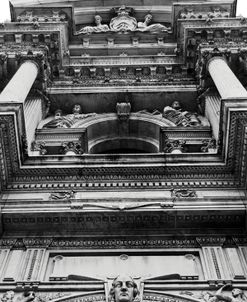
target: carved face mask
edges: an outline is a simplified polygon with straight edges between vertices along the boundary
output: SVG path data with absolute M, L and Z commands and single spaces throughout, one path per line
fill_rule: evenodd
M 134 284 L 133 280 L 129 277 L 125 276 L 120 276 L 115 280 L 113 285 L 114 289 L 115 302 L 132 302 L 134 299 Z

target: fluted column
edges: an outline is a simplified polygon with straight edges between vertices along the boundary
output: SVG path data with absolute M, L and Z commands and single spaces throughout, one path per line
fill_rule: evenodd
M 205 115 L 208 119 L 211 125 L 213 133 L 215 139 L 218 140 L 219 132 L 220 111 L 220 108 L 221 100 L 219 96 L 209 95 L 211 96 L 206 96 L 205 101 Z
M 245 98 L 247 99 L 247 92 L 246 90 L 237 78 L 228 65 L 223 57 L 218 57 L 218 56 L 210 59 L 208 63 L 208 70 L 215 84 L 222 99 L 226 99 Z
M 31 61 L 25 61 L 19 68 L 14 75 L 2 92 L 0 95 L 0 102 L 24 102 L 36 78 L 38 74 L 38 66 L 35 62 Z
M 43 112 L 42 108 L 44 107 L 43 103 L 43 99 L 39 97 L 33 97 L 31 98 L 27 98 L 24 103 L 24 113 L 26 129 L 26 135 L 28 147 L 28 150 L 30 150 L 31 144 L 34 139 L 35 135 L 35 130 L 40 121 L 42 120 L 43 116 Z

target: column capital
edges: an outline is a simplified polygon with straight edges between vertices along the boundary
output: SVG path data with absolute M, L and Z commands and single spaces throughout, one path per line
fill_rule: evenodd
M 207 65 L 207 69 L 213 80 L 216 86 L 221 97 L 221 99 L 247 99 L 247 92 L 246 90 L 228 65 L 226 59 L 220 56 L 214 56 L 208 61 Z
M 39 63 L 38 65 L 37 61 L 29 59 L 24 61 L 20 64 L 22 65 L 27 64 L 34 64 L 37 69 L 37 72 L 39 72 L 40 68 Z
M 16 53 L 15 57 L 18 64 L 19 65 L 21 65 L 26 62 L 30 62 L 35 63 L 39 70 L 42 62 L 44 61 L 45 57 L 43 53 L 42 52 L 34 53 L 31 51 L 24 54 L 20 53 Z
M 222 56 L 218 55 L 220 56 L 214 56 L 209 59 L 206 64 L 206 68 L 208 71 L 209 67 L 209 66 L 213 61 L 220 60 L 224 61 L 227 65 L 228 64 L 226 59 Z
M 33 62 L 32 60 L 27 60 L 21 64 L 19 68 L 16 72 L 15 74 L 1 93 L 0 96 L 0 102 L 8 102 L 6 103 L 15 102 L 19 102 L 24 103 L 25 100 L 34 82 L 37 77 L 39 72 L 39 68 L 37 62 Z

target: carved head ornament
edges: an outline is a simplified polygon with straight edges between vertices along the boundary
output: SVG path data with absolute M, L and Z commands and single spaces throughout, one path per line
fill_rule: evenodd
M 118 277 L 113 280 L 112 287 L 110 290 L 109 298 L 109 302 L 113 299 L 116 302 L 132 302 L 139 293 L 136 282 L 135 283 L 134 279 L 129 276 L 123 276 L 119 275 Z

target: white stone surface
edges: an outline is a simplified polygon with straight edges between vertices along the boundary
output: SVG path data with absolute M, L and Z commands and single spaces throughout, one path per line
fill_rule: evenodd
M 24 103 L 25 100 L 38 74 L 38 68 L 37 64 L 31 61 L 27 61 L 22 64 L 4 89 L 0 95 L 0 102 L 20 102 Z
M 219 92 L 222 99 L 230 99 L 247 98 L 247 92 L 246 90 L 240 82 L 227 64 L 224 58 L 220 57 L 214 57 L 209 61 L 208 66 L 208 70 Z

